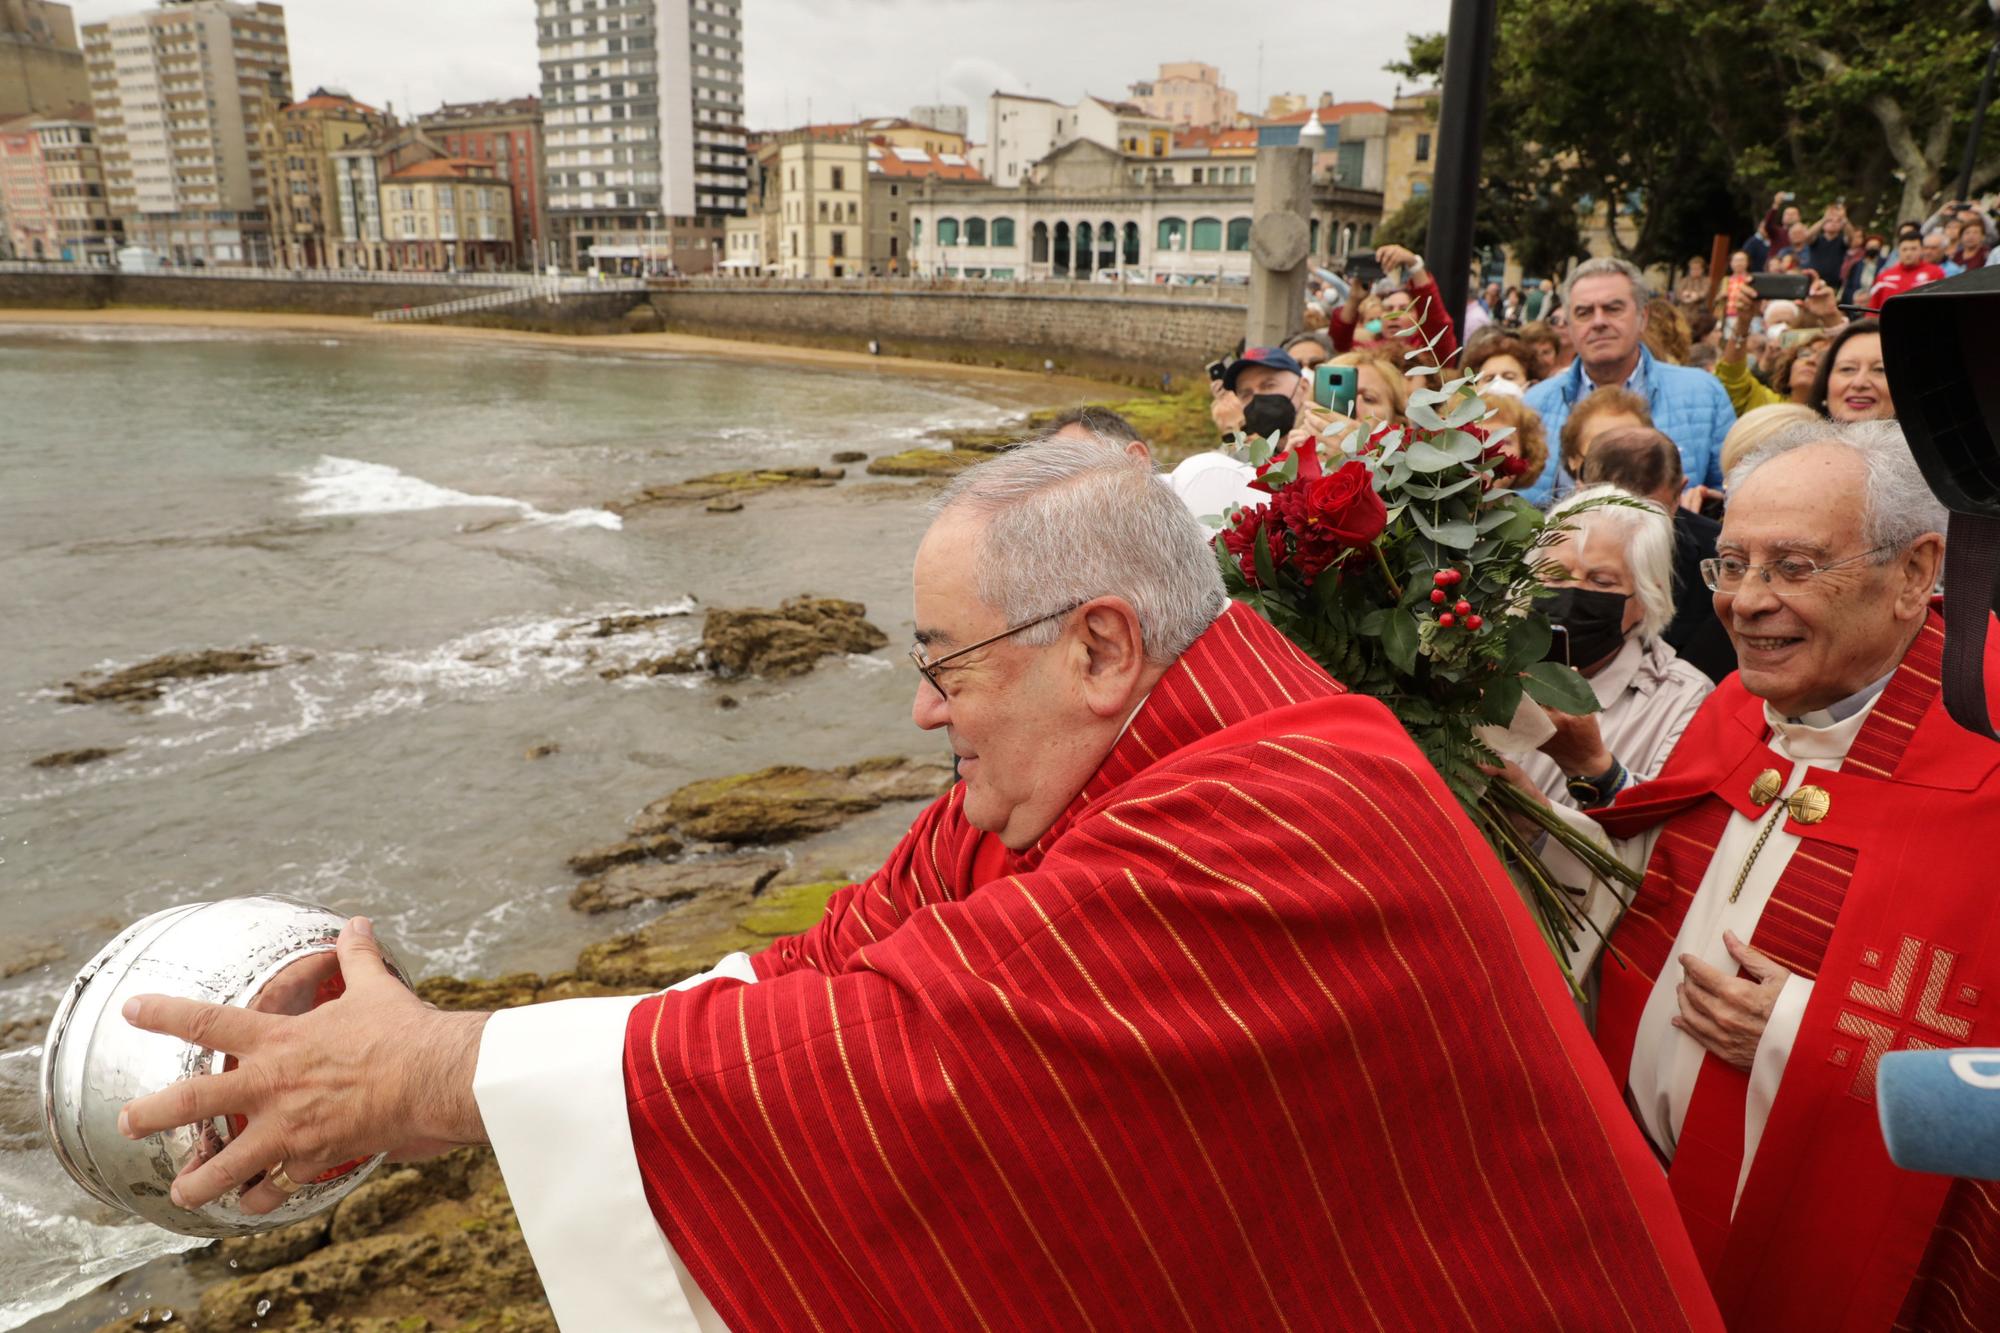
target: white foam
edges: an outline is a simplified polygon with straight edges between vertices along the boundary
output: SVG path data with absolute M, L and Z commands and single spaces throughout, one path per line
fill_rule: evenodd
M 298 501 L 305 515 L 321 517 L 403 513 L 452 508 L 501 508 L 516 512 L 525 521 L 561 527 L 593 527 L 616 531 L 622 528 L 622 518 L 608 511 L 588 507 L 550 514 L 524 501 L 510 497 L 471 494 L 442 487 L 407 474 L 390 465 L 323 455 L 318 464 L 298 476 L 302 484 Z

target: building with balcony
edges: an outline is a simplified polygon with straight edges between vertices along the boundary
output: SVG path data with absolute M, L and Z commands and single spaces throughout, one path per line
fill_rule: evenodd
M 400 253 L 391 244 L 391 235 L 385 228 L 382 210 L 382 184 L 388 177 L 409 167 L 451 156 L 419 126 L 390 124 L 330 152 L 333 170 L 338 229 L 333 240 L 333 268 L 392 271 L 403 267 Z
M 389 174 L 382 180 L 380 210 L 383 232 L 395 270 L 437 272 L 505 271 L 516 266 L 511 190 L 494 163 L 478 159 L 443 157 L 420 162 Z
M 1057 149 L 1075 141 L 1089 142 L 1131 156 L 1165 158 L 1172 152 L 1172 124 L 1132 104 L 1088 96 L 1069 106 L 1046 99 L 996 91 L 989 99 L 988 144 L 968 156 L 981 175 L 998 186 L 1023 184 L 1033 166 Z
M 540 98 L 530 97 L 470 103 L 445 103 L 434 113 L 416 118 L 418 123 L 449 155 L 493 162 L 511 189 L 516 254 L 528 268 L 550 262 L 548 219 L 541 187 L 546 166 Z
M 366 139 L 388 124 L 386 115 L 336 88 L 317 88 L 303 100 L 277 109 L 266 117 L 260 129 L 260 143 L 271 196 L 270 217 L 273 262 L 282 268 L 334 268 L 334 248 L 340 231 L 339 182 L 333 155 L 346 146 Z
M 34 114 L 68 114 L 71 106 L 89 101 L 88 77 L 70 6 L 45 0 L 0 0 L 0 122 Z
M 654 267 L 703 272 L 717 262 L 722 248 L 723 219 L 743 212 L 747 186 L 740 0 L 536 0 L 545 163 L 544 194 L 550 230 L 569 265 L 628 271 Z
M 270 195 L 258 129 L 273 108 L 290 103 L 290 67 L 283 8 L 266 0 L 163 0 L 156 8 L 85 26 L 84 49 L 111 212 L 124 221 L 127 238 L 175 264 L 269 264 L 273 257 L 269 226 Z

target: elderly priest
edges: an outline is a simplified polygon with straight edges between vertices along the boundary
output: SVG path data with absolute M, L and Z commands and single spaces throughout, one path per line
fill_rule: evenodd
M 1719 1328 L 1659 1167 L 1625 1112 L 1514 889 L 1387 709 L 1342 689 L 1250 611 L 1228 606 L 1202 530 L 1166 488 L 1113 441 L 1054 439 L 966 472 L 947 493 L 915 560 L 915 723 L 948 734 L 964 774 L 869 880 L 834 895 L 820 924 L 691 987 L 639 1000 L 582 1000 L 476 1016 L 430 1012 L 388 979 L 362 922 L 342 937 L 347 994 L 304 1017 L 281 1019 L 154 997 L 135 1003 L 132 1021 L 236 1053 L 241 1068 L 130 1104 L 132 1135 L 223 1112 L 248 1115 L 246 1132 L 175 1187 L 202 1201 L 275 1166 L 280 1185 L 368 1152 L 492 1139 L 557 1317 L 570 1330 Z M 257 1209 L 279 1200 L 268 1175 L 246 1198 Z
M 1940 702 L 1942 623 L 1931 596 L 1941 568 L 1944 520 L 1894 423 L 1817 424 L 1775 441 L 1733 471 L 1717 554 L 1704 572 L 1741 664 L 1699 711 L 1660 775 L 1592 814 L 1646 878 L 1609 941 L 1619 957 L 1602 963 L 1597 1040 L 1650 1139 L 1670 1164 L 1673 1189 L 1730 1328 L 1766 1330 L 2000 1328 L 2000 1194 L 1990 1185 L 1903 1173 L 1886 1156 L 1874 1106 L 1876 1065 L 1886 1050 L 2000 1044 L 2000 935 L 1996 935 L 1991 840 L 2000 823 L 2000 745 L 1957 728 Z

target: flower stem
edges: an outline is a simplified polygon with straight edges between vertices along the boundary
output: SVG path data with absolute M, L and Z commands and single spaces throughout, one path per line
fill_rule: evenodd
M 1399 602 L 1403 594 L 1401 586 L 1389 566 L 1379 542 L 1372 547 L 1377 562 L 1383 573 L 1388 584 L 1391 596 Z

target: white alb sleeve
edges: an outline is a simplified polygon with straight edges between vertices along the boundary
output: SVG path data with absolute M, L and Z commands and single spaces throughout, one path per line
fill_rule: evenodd
M 573 1333 L 728 1333 L 724 1325 L 663 1236 L 645 1197 L 631 1134 L 623 1070 L 626 1028 L 630 1012 L 644 996 L 570 1000 L 504 1010 L 491 1015 L 482 1036 L 473 1090 L 522 1230 L 558 1324 Z M 750 983 L 757 979 L 747 955 L 739 953 L 671 989 L 683 989 L 722 977 Z

